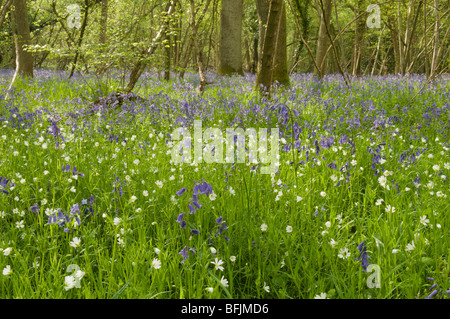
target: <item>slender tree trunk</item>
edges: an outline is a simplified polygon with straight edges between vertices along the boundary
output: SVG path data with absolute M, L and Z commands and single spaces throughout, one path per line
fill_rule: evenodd
M 259 40 L 258 57 L 257 86 L 262 85 L 270 90 L 271 84 L 276 81 L 281 85 L 289 86 L 289 75 L 287 66 L 286 33 L 286 12 L 284 4 L 284 0 L 256 0 L 256 5 L 259 23 Z M 267 35 L 267 30 L 270 24 L 271 34 Z M 265 41 L 268 41 L 268 49 L 266 47 Z M 275 52 L 269 52 L 274 48 Z M 270 64 L 270 69 L 267 68 Z M 274 11 L 272 13 L 271 7 Z
M 191 12 L 191 33 L 192 39 L 196 54 L 196 62 L 197 62 L 200 79 L 200 84 L 198 88 L 200 94 L 204 94 L 203 93 L 207 84 L 206 75 L 204 69 L 202 53 L 200 46 L 197 39 L 198 24 L 195 23 L 195 5 L 194 0 L 190 0 Z M 208 0 L 204 8 L 204 12 L 206 12 L 208 5 L 209 7 L 210 0 Z
M 30 44 L 30 31 L 28 19 L 28 12 L 26 2 L 26 0 L 13 0 L 14 7 L 14 11 L 11 15 L 13 35 L 14 39 L 16 55 L 16 67 L 14 75 L 10 85 L 9 90 L 13 87 L 18 77 L 31 78 L 33 77 L 33 57 L 31 53 L 26 51 L 24 47 Z M 9 98 L 8 93 L 5 99 Z
M 378 55 L 380 50 L 380 46 L 382 38 L 383 33 L 384 31 L 384 27 L 380 34 L 378 42 L 375 56 L 372 69 L 371 72 L 371 76 L 373 76 L 376 68 L 378 57 Z
M 341 55 L 340 56 L 341 65 L 343 66 L 344 72 L 347 72 L 347 67 L 346 69 L 347 63 L 347 61 L 345 56 L 345 52 L 343 40 L 343 37 L 339 36 L 339 47 Z M 335 1 L 335 7 L 334 5 L 335 11 L 336 22 L 338 34 L 341 34 L 341 30 L 338 17 L 337 5 L 337 1 Z
M 423 38 L 424 36 L 424 57 L 425 61 L 424 63 L 425 73 L 427 77 L 428 78 L 430 74 L 429 59 L 428 53 L 427 38 L 427 0 L 424 0 L 423 7 L 423 19 L 424 33 Z
M 229 0 L 225 1 L 222 1 L 222 5 L 220 19 L 220 38 L 219 61 L 219 74 L 224 75 L 231 75 L 235 73 L 243 75 L 241 51 L 242 50 L 241 41 L 243 6 L 243 0 Z
M 165 81 L 169 81 L 170 79 L 171 59 L 171 40 L 170 35 L 166 33 L 166 36 L 165 43 L 163 43 L 165 52 L 165 64 L 164 79 Z
M 332 4 L 332 0 L 323 0 L 323 10 L 321 9 L 321 5 L 320 1 L 322 0 L 317 1 L 318 10 L 320 13 L 320 22 L 318 38 L 316 54 L 316 62 L 319 67 L 321 71 L 319 75 L 322 79 L 326 71 L 326 65 L 325 60 L 328 47 L 328 38 L 327 29 L 329 30 L 330 21 L 331 15 Z M 317 73 L 317 70 L 314 71 Z
M 0 15 L 0 30 L 6 18 L 7 13 L 11 6 L 13 2 L 13 0 L 7 0 L 3 7 L 0 7 L 1 8 Z
M 257 38 L 259 37 L 255 36 L 252 42 L 253 42 L 253 49 L 252 60 L 251 65 L 250 72 L 254 74 L 257 72 L 258 58 L 259 39 Z
M 194 45 L 192 40 L 192 38 L 188 44 L 187 52 L 186 54 L 180 70 L 179 75 L 180 78 L 184 78 L 184 75 L 192 53 L 192 49 Z
M 259 34 L 258 51 L 258 66 L 262 58 L 263 47 L 264 43 L 265 34 L 267 26 L 267 16 L 268 18 L 270 0 L 255 0 L 257 11 L 259 24 L 259 28 L 258 30 Z
M 141 75 L 146 65 L 146 62 L 144 62 L 144 58 L 153 54 L 159 42 L 165 33 L 165 28 L 166 30 L 167 25 L 164 20 L 159 31 L 153 40 L 149 48 L 141 53 L 141 56 L 136 63 L 133 68 L 131 72 L 127 86 L 123 91 L 126 93 L 130 93 L 133 89 Z M 167 19 L 172 14 L 174 7 L 173 0 L 168 4 Z
M 100 35 L 99 40 L 100 44 L 105 45 L 106 43 L 107 28 L 108 14 L 108 0 L 102 0 L 101 3 L 101 10 L 100 29 Z
M 355 34 L 353 54 L 352 65 L 352 76 L 361 76 L 361 62 L 363 53 L 364 39 L 365 27 L 366 23 L 365 19 L 359 19 L 356 23 L 355 30 Z M 357 5 L 357 9 L 355 13 L 355 17 L 365 10 L 364 5 L 364 0 L 358 0 Z
M 393 46 L 394 60 L 395 62 L 394 71 L 395 75 L 400 73 L 400 46 L 399 42 L 398 31 L 396 25 L 394 21 L 394 16 L 390 15 L 389 19 L 391 27 L 391 37 Z
M 385 67 L 388 55 L 390 48 L 385 52 L 383 59 L 382 58 L 382 62 L 379 70 L 378 76 L 382 75 L 383 70 L 385 70 Z
M 215 17 L 217 16 L 217 12 L 218 0 L 214 0 L 213 5 L 212 17 L 208 43 L 208 52 L 206 62 L 206 70 L 207 70 L 210 64 L 210 61 L 211 51 L 213 47 L 213 36 L 216 24 L 216 20 Z M 213 64 L 215 64 L 214 67 L 216 66 L 216 63 Z
M 172 47 L 173 49 L 172 56 L 173 54 L 173 68 L 176 73 L 179 66 L 181 50 L 181 46 L 180 43 L 182 28 L 182 17 L 180 16 L 176 21 L 176 31 L 173 37 L 174 42 Z
M 165 58 L 164 75 L 164 80 L 169 82 L 170 78 L 171 60 L 171 44 L 170 26 L 172 22 L 169 16 L 165 21 L 166 25 L 164 35 L 164 39 L 163 44 L 165 55 L 164 60 Z
M 440 35 L 440 17 L 438 8 L 438 1 L 434 0 L 435 12 L 436 18 L 434 34 L 434 43 L 432 59 L 431 66 L 431 70 L 430 77 L 432 80 L 437 71 L 437 67 L 439 63 L 438 58 L 438 51 Z
M 271 86 L 274 81 L 274 76 L 276 73 L 276 57 L 278 45 L 280 45 L 280 34 L 284 5 L 284 0 L 271 0 L 269 6 L 267 22 L 267 27 L 264 33 L 264 39 L 261 57 L 259 61 L 258 70 L 256 81 L 256 87 L 263 90 L 270 98 L 270 92 Z M 287 67 L 285 71 L 287 72 Z
M 245 37 L 245 45 L 244 43 L 245 49 L 245 64 L 244 71 L 246 72 L 250 72 L 251 61 L 250 54 L 250 44 L 247 37 L 246 39 Z
M 80 50 L 87 24 L 89 7 L 89 0 L 85 0 L 85 11 L 80 31 L 80 35 L 78 41 L 76 49 L 76 51 L 69 78 L 70 79 L 73 75 L 75 71 L 79 55 L 80 55 Z
M 33 57 L 31 53 L 26 51 L 23 47 L 30 44 L 30 31 L 28 19 L 28 12 L 26 2 L 26 0 L 14 0 L 14 5 L 15 9 L 14 13 L 15 19 L 15 23 L 17 32 L 15 38 L 16 53 L 17 57 L 16 60 L 17 62 L 16 71 L 20 76 L 25 77 L 33 77 Z
M 276 49 L 275 53 L 272 80 L 277 82 L 281 85 L 286 86 L 290 85 L 288 65 L 287 62 L 287 40 L 286 17 L 286 8 L 284 4 L 284 0 L 282 0 L 281 17 L 278 26 L 277 36 Z

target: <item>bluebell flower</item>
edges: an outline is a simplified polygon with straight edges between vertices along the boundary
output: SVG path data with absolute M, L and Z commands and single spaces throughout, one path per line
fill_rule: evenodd
M 5 178 L 7 177 L 4 177 L 0 176 L 0 191 L 5 194 L 8 194 L 9 192 L 3 189 L 6 188 L 9 181 L 9 180 Z M 10 185 L 13 186 L 15 185 Z
M 83 177 L 84 177 L 84 174 L 82 173 L 78 173 L 76 167 L 74 166 L 72 173 L 72 175 L 77 175 Z
M 186 223 L 187 222 L 183 220 L 184 216 L 184 214 L 182 213 L 180 214 L 179 215 L 177 219 L 177 222 L 180 223 L 180 227 L 183 229 L 185 229 Z
M 181 196 L 186 190 L 186 188 L 182 187 L 184 188 L 182 188 L 178 191 L 175 193 L 179 196 Z
M 197 209 L 198 209 L 202 207 L 201 204 L 200 205 L 197 201 L 193 201 L 193 205 L 197 207 Z
M 220 224 L 222 223 L 223 219 L 224 218 L 220 217 L 215 220 L 217 224 L 221 225 Z
M 436 283 L 430 287 L 429 291 L 430 291 L 437 287 L 438 284 Z
M 213 191 L 212 186 L 209 184 L 205 182 L 201 183 L 203 184 L 198 184 L 194 186 L 194 194 L 199 195 L 206 194 L 208 195 L 212 193 Z
M 191 214 L 195 213 L 196 211 L 196 209 L 190 204 L 189 203 L 188 207 L 190 210 Z
M 30 210 L 33 212 L 39 212 L 40 209 L 38 205 L 37 204 L 36 202 L 33 207 L 32 205 L 30 208 Z
M 194 253 L 196 250 L 190 247 L 186 246 L 178 253 L 182 255 L 183 259 L 182 264 L 187 259 L 188 255 L 188 251 L 191 251 L 191 254 L 194 255 Z
M 354 260 L 358 260 L 360 261 L 363 268 L 363 271 L 367 271 L 367 268 L 369 265 L 367 258 L 369 258 L 367 254 L 367 249 L 365 246 L 365 241 L 363 241 L 357 247 L 360 252 L 359 257 L 356 259 Z
M 184 263 L 184 262 L 187 258 L 187 248 L 186 246 L 178 253 L 182 255 L 183 259 L 182 263 Z
M 425 298 L 426 299 L 430 299 L 432 298 L 438 293 L 439 289 L 435 289 L 432 293 Z
M 71 216 L 72 215 L 80 213 L 79 205 L 78 203 L 76 204 L 75 205 L 71 207 L 70 212 Z
M 200 231 L 196 229 L 192 229 L 192 231 L 191 229 L 192 233 L 196 234 L 196 235 L 200 233 Z
M 327 166 L 333 169 L 337 169 L 337 165 L 333 162 L 327 165 Z

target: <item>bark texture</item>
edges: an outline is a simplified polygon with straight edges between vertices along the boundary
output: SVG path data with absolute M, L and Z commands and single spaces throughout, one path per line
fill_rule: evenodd
M 219 61 L 218 73 L 222 75 L 231 75 L 235 73 L 243 75 L 242 61 L 241 52 L 242 48 L 241 39 L 242 21 L 243 11 L 243 0 L 228 0 L 222 1 L 222 5 L 220 19 L 220 38 Z

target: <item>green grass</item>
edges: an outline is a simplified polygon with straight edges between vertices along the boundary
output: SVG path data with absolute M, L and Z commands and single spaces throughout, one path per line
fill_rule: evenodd
M 449 290 L 449 186 L 450 164 L 448 133 L 449 125 L 448 80 L 444 79 L 411 100 L 425 81 L 421 78 L 370 78 L 354 81 L 348 90 L 336 76 L 321 84 L 309 77 L 295 76 L 290 89 L 274 91 L 274 101 L 263 100 L 252 88 L 253 78 L 213 78 L 214 82 L 201 98 L 194 93 L 196 77 L 164 82 L 149 78 L 141 81 L 135 93 L 148 99 L 135 114 L 107 112 L 72 119 L 64 114 L 88 107 L 93 98 L 116 90 L 120 83 L 115 79 L 81 77 L 68 81 L 62 76 L 43 71 L 33 81 L 18 83 L 16 95 L 9 101 L 0 100 L 0 176 L 8 179 L 7 194 L 0 193 L 0 249 L 13 248 L 9 254 L 0 252 L 0 269 L 10 266 L 12 274 L 0 276 L 0 297 L 5 298 L 310 298 L 325 292 L 328 298 L 424 298 L 434 282 L 442 292 Z M 224 131 L 236 118 L 241 127 L 279 127 L 288 131 L 296 121 L 302 129 L 298 140 L 311 152 L 280 151 L 280 170 L 275 176 L 253 173 L 250 164 L 172 164 L 167 134 L 173 132 L 177 117 L 187 116 L 183 101 L 190 105 L 192 119 L 203 119 L 203 128 L 216 126 Z M 357 247 L 364 240 L 370 263 L 378 265 L 381 271 L 381 288 L 368 288 L 367 279 L 373 273 L 363 272 Z M 73 215 L 67 232 L 56 224 L 47 225 L 49 213 L 59 208 L 65 214 L 75 205 L 79 203 L 81 224 L 77 226 Z M 57 147 L 45 112 L 21 123 L 24 112 L 36 112 L 41 106 L 64 119 L 57 124 L 66 141 Z M 200 209 L 194 214 L 189 214 L 193 188 L 201 180 L 212 186 L 216 199 L 199 194 Z M 64 289 L 67 269 L 72 263 L 85 273 L 78 288 Z M 286 104 L 291 110 L 285 127 L 282 117 L 266 109 L 278 103 Z M 413 164 L 399 163 L 400 155 L 410 150 L 421 151 L 427 148 Z M 375 150 L 380 143 L 387 143 L 377 150 L 386 163 L 376 165 L 378 176 L 371 167 L 373 159 L 367 148 Z M 333 136 L 334 142 L 330 148 L 320 146 L 320 154 L 314 154 L 315 142 Z M 395 116 L 400 120 L 372 129 L 375 119 L 388 119 Z M 422 116 L 428 107 L 440 108 L 441 113 L 427 120 Z M 217 236 L 219 216 L 226 222 L 227 229 Z M 185 262 L 179 253 L 184 247 L 193 247 Z M 182 229 L 176 218 L 185 213 L 186 228 Z M 223 261 L 223 271 L 214 268 L 215 257 Z M 388 189 L 380 184 L 379 177 L 386 174 Z M 77 249 L 69 245 L 75 238 L 82 239 Z M 340 169 L 349 162 L 350 177 Z M 338 143 L 344 133 L 352 143 Z M 338 256 L 346 248 L 350 254 L 346 259 Z M 72 177 L 73 165 L 83 176 Z M 415 177 L 420 177 L 420 187 L 413 186 Z M 175 195 L 183 186 L 188 190 L 182 195 Z M 29 210 L 36 202 L 40 213 Z M 110 134 L 119 137 L 119 142 L 109 140 Z M 93 195 L 94 203 L 81 205 Z M 70 165 L 70 172 L 62 171 L 62 165 Z M 285 132 L 287 145 L 294 140 Z M 424 225 L 420 218 L 426 215 L 429 222 Z M 228 282 L 228 288 L 220 282 L 223 276 Z M 413 240 L 415 249 L 405 250 Z M 4 79 L 0 88 L 5 89 L 8 83 Z M 18 106 L 15 118 L 10 110 Z M 154 267 L 155 259 L 160 261 L 160 268 Z M 198 235 L 191 233 L 192 228 L 201 231 Z M 387 213 L 387 204 L 396 209 Z M 337 170 L 327 166 L 335 162 Z

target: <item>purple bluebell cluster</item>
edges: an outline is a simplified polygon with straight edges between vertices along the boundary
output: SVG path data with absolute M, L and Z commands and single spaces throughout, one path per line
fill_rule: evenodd
M 9 193 L 6 189 L 8 186 L 9 180 L 5 177 L 0 176 L 0 192 L 5 194 L 9 194 Z M 9 187 L 13 187 L 15 186 L 12 182 Z
M 197 253 L 197 250 L 193 248 L 188 246 L 184 246 L 184 247 L 179 253 L 183 258 L 182 262 L 183 264 L 186 260 L 188 256 L 188 252 L 190 251 L 193 256 L 196 251 Z
M 78 173 L 76 166 L 73 166 L 72 175 L 72 176 L 77 175 L 83 177 L 84 177 L 84 173 Z M 62 168 L 62 172 L 70 172 L 71 165 L 63 165 Z
M 360 243 L 357 248 L 358 249 L 360 253 L 358 258 L 354 259 L 360 261 L 363 269 L 363 271 L 367 271 L 367 267 L 371 264 L 369 264 L 367 259 L 370 258 L 367 254 L 367 249 L 365 245 L 365 241 L 364 241 Z
M 433 299 L 438 293 L 440 289 L 438 287 L 437 289 L 438 285 L 437 283 L 434 283 L 430 288 L 428 291 L 433 291 L 424 299 Z M 446 290 L 442 289 L 440 294 L 439 295 L 440 298 L 443 294 L 450 294 L 450 288 L 449 288 Z M 426 279 L 431 281 L 435 281 L 435 278 L 430 277 L 426 277 Z
M 225 222 L 224 222 L 222 217 L 220 217 L 216 219 L 215 222 L 219 225 L 218 228 L 217 232 L 215 233 L 215 237 L 222 235 L 225 240 L 227 241 L 231 240 L 228 237 L 223 234 L 223 231 L 228 229 L 228 228 Z
M 192 204 L 187 204 L 190 211 L 190 214 L 194 214 L 198 209 L 202 207 L 198 200 L 198 195 L 209 195 L 213 193 L 212 186 L 205 181 L 204 181 L 195 184 L 194 188 L 193 186 Z M 183 257 L 182 264 L 187 259 L 188 255 L 188 251 L 191 251 L 192 255 L 197 251 L 194 248 L 186 246 L 179 252 Z M 185 215 L 184 213 L 180 213 L 175 221 L 180 224 L 180 229 L 186 229 L 187 222 L 184 219 Z M 177 191 L 175 195 L 181 196 L 188 190 L 184 187 Z M 224 224 L 219 226 L 219 234 L 221 234 L 223 230 L 228 229 L 224 222 Z M 197 229 L 193 228 L 189 231 L 195 235 L 197 235 L 201 232 Z M 222 221 L 218 222 L 219 220 L 218 218 L 215 222 L 221 225 Z M 229 239 L 224 236 L 227 240 Z
M 119 176 L 118 178 L 116 175 L 115 181 L 114 181 L 112 186 L 114 187 L 113 193 L 115 193 L 119 192 L 119 193 L 120 198 L 123 194 L 123 186 L 126 186 L 127 184 L 127 182 L 126 181 L 120 182 Z
M 181 224 L 180 225 L 181 229 L 185 229 L 186 225 L 186 221 L 184 219 L 183 221 L 184 215 L 182 212 L 181 215 L 180 213 L 177 219 L 177 222 Z
M 68 226 L 70 226 L 71 220 L 68 214 L 64 214 L 59 208 L 58 212 L 54 214 L 49 216 L 47 225 L 57 224 L 60 227 L 64 227 L 64 232 L 67 233 L 71 230 Z M 78 218 L 77 222 L 81 225 L 81 223 Z M 77 218 L 79 217 L 74 217 Z
M 30 209 L 30 211 L 37 213 L 41 212 L 40 211 L 40 209 L 37 203 L 36 203 L 28 209 Z
M 49 215 L 48 221 L 47 225 L 57 224 L 60 227 L 64 227 L 64 232 L 67 233 L 69 232 L 73 221 L 75 221 L 78 225 L 82 225 L 81 224 L 80 216 L 82 211 L 82 209 L 84 214 L 90 213 L 94 212 L 93 207 L 94 202 L 94 198 L 91 194 L 90 200 L 83 199 L 81 206 L 77 203 L 71 207 L 68 213 L 63 213 L 59 208 L 56 213 Z M 39 208 L 36 204 L 29 209 L 33 211 L 34 208 L 39 213 Z M 84 210 L 83 210 L 83 206 L 86 206 Z

